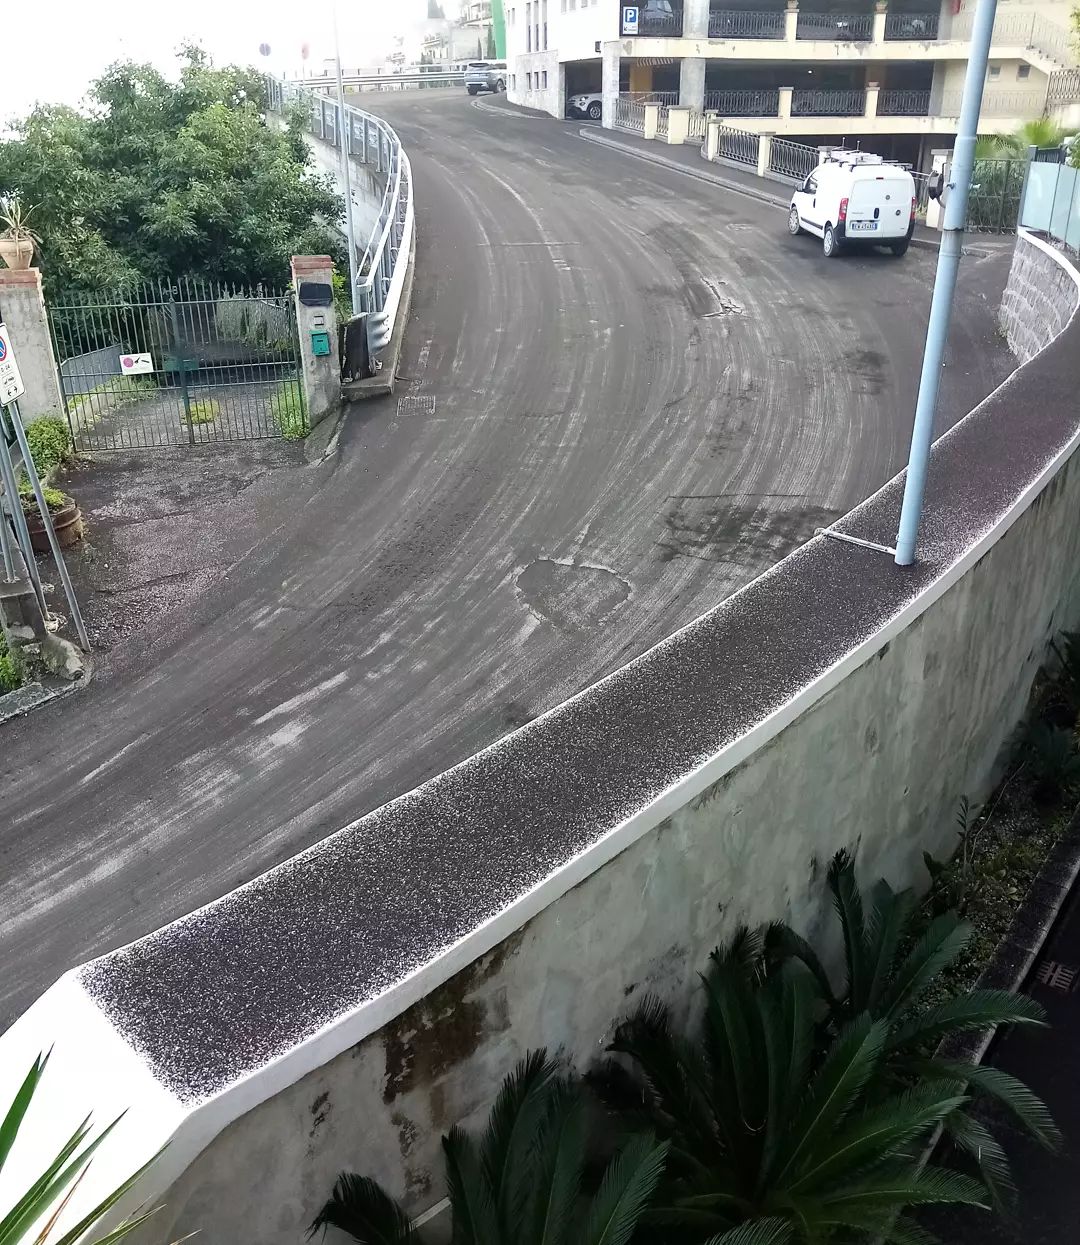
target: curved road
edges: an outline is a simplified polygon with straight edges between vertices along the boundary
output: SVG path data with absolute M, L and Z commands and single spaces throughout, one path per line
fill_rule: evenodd
M 579 139 L 576 128 L 471 103 L 458 93 L 427 92 L 375 102 L 397 127 L 413 158 L 419 209 L 418 276 L 398 398 L 352 410 L 334 456 L 311 470 L 275 474 L 271 529 L 197 605 L 114 651 L 101 674 L 83 693 L 4 728 L 0 766 L 1 1024 L 11 1020 L 64 969 L 188 912 L 459 760 L 626 661 L 723 598 L 880 484 L 903 465 L 934 260 L 927 252 L 825 261 L 813 240 L 787 237 L 782 212 Z M 945 393 L 946 417 L 956 419 L 1010 370 L 991 319 L 1004 274 L 1000 256 L 967 263 Z

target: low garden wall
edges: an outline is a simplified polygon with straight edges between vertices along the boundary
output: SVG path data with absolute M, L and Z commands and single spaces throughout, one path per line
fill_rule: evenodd
M 601 1052 L 615 1022 L 647 989 L 680 1003 L 709 949 L 737 924 L 785 917 L 816 940 L 824 927 L 824 866 L 837 848 L 858 844 L 862 873 L 901 885 L 921 880 L 921 851 L 948 852 L 958 797 L 985 795 L 1053 633 L 1080 620 L 1080 488 L 1076 279 L 1062 258 L 1022 233 L 1016 246 L 1038 250 L 1069 279 L 1046 284 L 1045 316 L 1066 314 L 1062 333 L 934 446 L 919 564 L 905 570 L 873 551 L 819 536 L 715 609 L 595 687 L 215 904 L 65 976 L 2 1039 L 0 1098 L 38 1049 L 56 1042 L 38 1157 L 89 1106 L 102 1119 L 132 1107 L 94 1165 L 98 1188 L 171 1142 L 142 1189 L 166 1198 L 151 1235 L 164 1243 L 198 1228 L 202 1242 L 297 1243 L 343 1166 L 375 1176 L 419 1214 L 442 1198 L 439 1133 L 485 1113 L 500 1079 L 525 1049 L 547 1044 L 586 1067 Z M 863 540 L 892 542 L 904 483 L 898 477 L 834 526 Z

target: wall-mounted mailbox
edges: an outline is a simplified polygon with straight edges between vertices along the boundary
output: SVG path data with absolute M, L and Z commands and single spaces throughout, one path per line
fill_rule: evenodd
M 330 355 L 330 337 L 327 331 L 316 330 L 311 332 L 311 347 L 313 356 L 317 357 Z
M 299 284 L 298 297 L 301 304 L 307 306 L 330 306 L 333 301 L 333 291 L 331 283 L 327 282 L 301 281 Z

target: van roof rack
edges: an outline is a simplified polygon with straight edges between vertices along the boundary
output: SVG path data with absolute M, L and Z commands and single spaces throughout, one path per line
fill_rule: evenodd
M 823 151 L 823 160 L 829 161 L 854 167 L 858 165 L 890 165 L 910 170 L 912 166 L 908 163 L 895 159 L 884 157 L 876 153 L 842 148 L 828 148 Z

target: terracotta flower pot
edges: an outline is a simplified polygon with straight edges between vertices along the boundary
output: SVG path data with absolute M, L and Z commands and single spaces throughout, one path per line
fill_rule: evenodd
M 59 546 L 63 549 L 69 547 L 82 538 L 83 528 L 81 512 L 75 502 L 71 500 L 68 505 L 59 510 L 50 513 Z M 26 519 L 32 547 L 36 553 L 50 553 L 48 537 L 40 515 L 36 508 L 26 513 Z
M 10 238 L 0 238 L 0 254 L 9 269 L 26 269 L 30 267 L 34 252 L 34 244 L 32 240 L 27 238 L 14 239 Z

